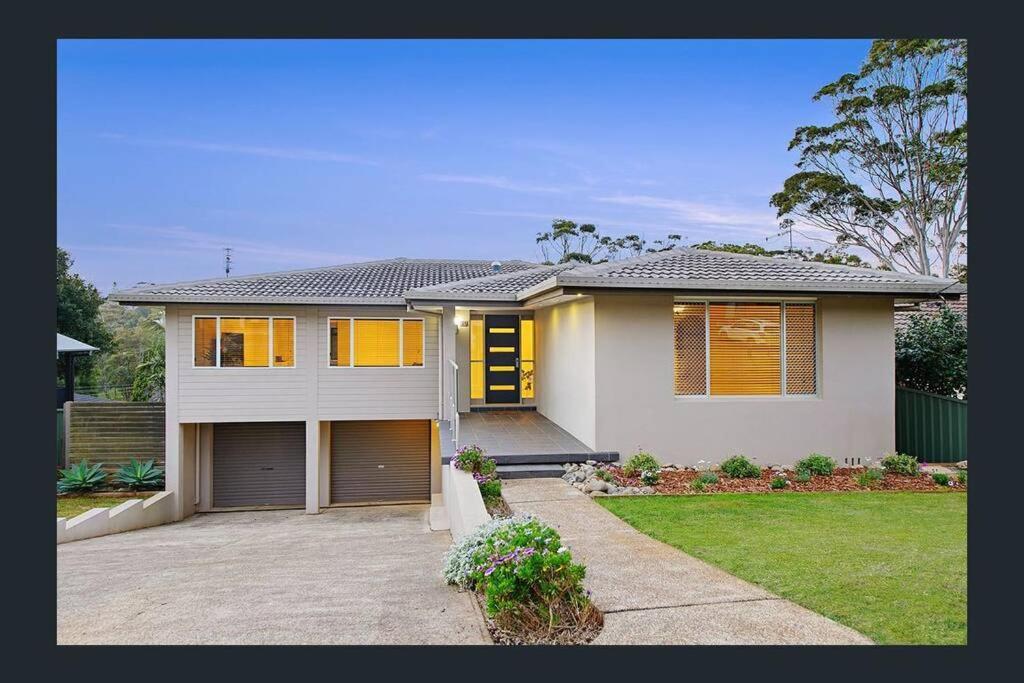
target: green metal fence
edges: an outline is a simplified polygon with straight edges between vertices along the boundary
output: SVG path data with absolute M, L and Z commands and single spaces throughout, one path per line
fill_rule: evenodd
M 967 459 L 967 401 L 901 387 L 896 390 L 896 447 L 898 452 L 915 456 L 919 461 L 934 463 L 955 462 Z
M 57 421 L 56 425 L 57 429 L 56 439 L 57 443 L 57 465 L 60 467 L 64 467 L 65 461 L 65 445 L 64 441 L 65 437 L 64 420 L 64 413 L 63 409 L 57 409 Z

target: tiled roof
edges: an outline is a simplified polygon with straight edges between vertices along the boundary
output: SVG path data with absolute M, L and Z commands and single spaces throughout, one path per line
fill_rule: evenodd
M 407 290 L 455 281 L 476 279 L 492 273 L 492 262 L 481 260 L 397 259 L 349 264 L 331 267 L 150 286 L 111 293 L 111 299 L 124 303 L 146 302 L 289 303 L 332 303 L 405 304 L 403 294 Z M 514 260 L 502 262 L 501 273 L 507 273 L 536 268 L 536 264 Z
M 411 299 L 484 300 L 521 300 L 557 287 L 664 289 L 706 291 L 834 292 L 932 295 L 952 287 L 954 282 L 933 277 L 785 259 L 691 249 L 678 248 L 623 260 L 598 264 L 566 264 L 539 268 L 506 276 L 499 275 L 411 291 L 406 296 Z
M 511 273 L 494 275 L 415 289 L 406 293 L 407 298 L 419 300 L 444 299 L 458 299 L 469 294 L 473 299 L 516 300 L 518 294 L 551 279 L 559 273 L 575 267 L 579 264 L 562 264 L 536 267 Z

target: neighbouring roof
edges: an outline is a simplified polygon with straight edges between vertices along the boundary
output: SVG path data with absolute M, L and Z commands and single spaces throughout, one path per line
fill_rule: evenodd
M 492 261 L 474 260 L 394 258 L 387 260 L 347 264 L 321 268 L 196 281 L 143 287 L 113 292 L 109 298 L 120 303 L 169 303 L 178 302 L 213 303 L 361 304 L 405 304 L 403 293 L 408 290 L 457 281 L 470 280 L 493 274 Z M 501 262 L 501 274 L 536 268 L 536 264 L 517 260 Z
M 97 351 L 97 348 L 79 341 L 67 336 L 57 333 L 56 348 L 57 354 L 64 353 L 89 353 Z
M 909 325 L 911 319 L 915 316 L 924 316 L 933 317 L 937 316 L 942 308 L 946 307 L 961 316 L 966 324 L 968 317 L 968 300 L 966 290 L 959 295 L 959 300 L 926 301 L 910 306 L 897 306 L 894 316 L 895 329 L 904 331 Z
M 541 267 L 515 274 L 484 277 L 471 281 L 440 284 L 407 292 L 406 297 L 412 300 L 495 300 L 518 301 L 560 287 L 658 289 L 716 291 L 727 290 L 738 291 L 872 293 L 900 295 L 933 296 L 945 290 L 955 292 L 956 282 L 933 277 L 776 258 L 682 248 L 676 248 L 633 258 L 594 265 L 582 264 Z

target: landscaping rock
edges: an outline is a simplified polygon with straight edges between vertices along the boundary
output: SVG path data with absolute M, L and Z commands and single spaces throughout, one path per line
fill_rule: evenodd
M 650 494 L 654 494 L 655 492 L 654 488 L 649 486 L 644 486 L 639 489 L 641 494 L 647 495 Z
M 967 470 L 968 468 L 968 462 L 967 460 L 963 460 L 955 463 L 955 467 L 958 469 L 963 470 Z
M 950 475 L 956 473 L 956 470 L 948 466 L 940 465 L 924 465 L 920 468 L 923 473 L 930 474 L 938 473 Z
M 597 464 L 598 463 L 594 460 L 587 460 L 586 459 L 585 464 L 591 466 L 596 466 Z
M 598 490 L 594 490 L 589 493 L 590 497 L 594 497 L 604 496 L 609 495 L 603 491 Z
M 605 492 L 610 488 L 608 483 L 595 477 L 587 482 L 584 489 L 587 493 L 596 491 Z

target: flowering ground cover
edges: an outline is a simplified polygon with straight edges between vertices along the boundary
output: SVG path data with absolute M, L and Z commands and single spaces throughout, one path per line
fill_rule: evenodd
M 640 531 L 850 627 L 883 644 L 966 644 L 967 588 L 967 495 L 961 492 L 931 494 L 893 491 L 850 493 L 772 493 L 669 496 L 604 496 L 595 501 Z

